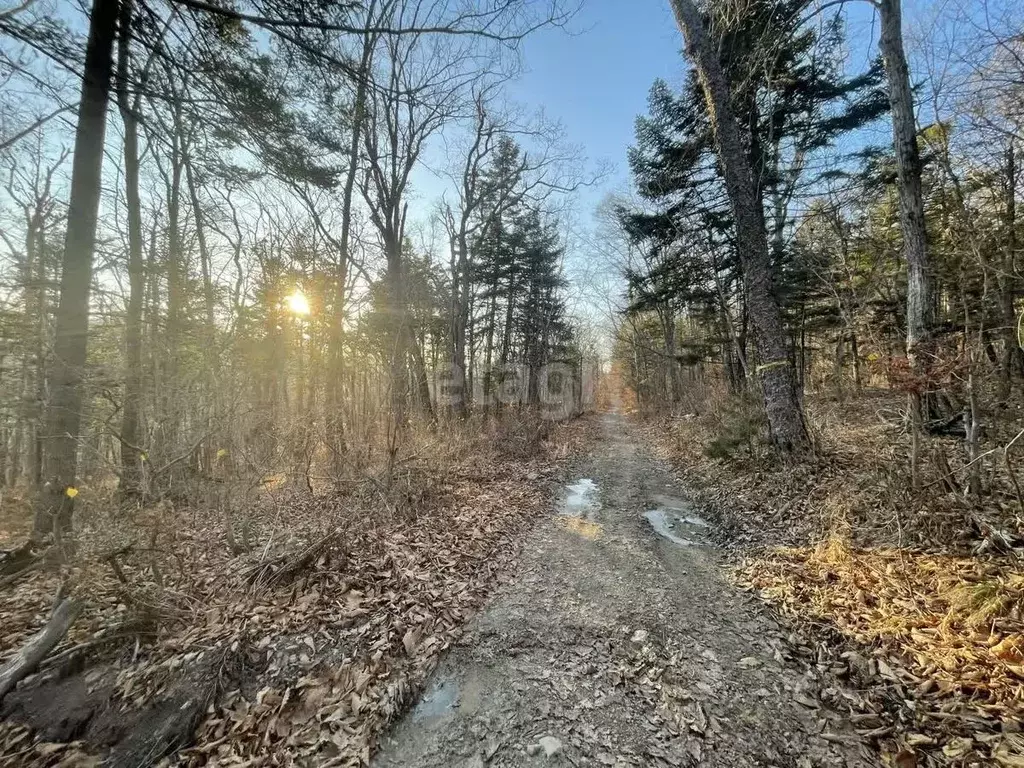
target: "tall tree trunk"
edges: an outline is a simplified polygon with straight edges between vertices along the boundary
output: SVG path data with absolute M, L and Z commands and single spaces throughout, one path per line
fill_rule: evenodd
M 483 407 L 485 416 L 491 411 L 493 404 L 493 360 L 495 328 L 497 317 L 497 280 L 491 283 L 491 293 L 487 313 L 483 377 Z
M 104 142 L 119 4 L 117 0 L 94 0 L 91 14 L 77 126 L 59 298 L 56 313 L 55 344 L 49 382 L 50 400 L 47 410 L 48 443 L 46 447 L 44 475 L 49 483 L 49 492 L 41 494 L 35 521 L 35 534 L 40 535 L 52 530 L 56 521 L 60 530 L 70 530 L 74 496 L 69 494 L 77 473 L 77 448 L 80 435 L 84 395 L 83 380 L 88 338 L 89 302 L 100 195 Z
M 467 415 L 467 403 L 469 398 L 466 353 L 467 333 L 469 322 L 469 306 L 471 286 L 469 259 L 469 247 L 464 214 L 460 222 L 460 229 L 452 241 L 452 270 L 453 276 L 450 337 L 452 375 L 456 380 L 455 385 L 459 391 L 455 399 L 454 412 L 462 418 Z
M 119 17 L 119 34 L 116 80 L 118 106 L 123 125 L 124 177 L 127 215 L 129 295 L 125 321 L 126 329 L 124 388 L 120 441 L 121 472 L 120 489 L 125 494 L 135 494 L 141 491 L 141 470 L 142 346 L 142 312 L 145 281 L 143 258 L 143 241 L 139 182 L 138 111 L 141 101 L 138 97 L 131 104 L 129 97 L 130 26 L 133 13 L 133 0 L 122 0 Z
M 210 400 L 207 430 L 209 437 L 200 449 L 203 467 L 208 468 L 213 467 L 217 446 L 221 442 L 217 433 L 222 412 L 220 383 L 221 379 L 220 356 L 217 349 L 215 294 L 212 279 L 211 255 L 207 244 L 205 225 L 192 161 L 187 144 L 182 152 L 186 184 L 195 223 L 203 288 L 205 322 L 203 332 L 206 384 Z
M 754 177 L 731 105 L 729 88 L 716 49 L 709 38 L 702 19 L 692 0 L 671 0 L 676 19 L 685 39 L 688 55 L 694 63 L 706 100 L 736 228 L 737 248 L 741 261 L 751 320 L 754 324 L 760 363 L 758 367 L 772 440 L 777 449 L 785 453 L 799 454 L 807 451 L 810 445 L 796 384 L 794 368 L 783 327 L 781 311 L 773 291 L 771 266 L 763 210 L 757 194 Z
M 665 383 L 669 401 L 673 405 L 679 402 L 681 398 L 682 383 L 679 374 L 679 363 L 677 357 L 677 351 L 675 318 L 673 310 L 670 306 L 665 306 L 660 312 L 662 322 L 665 352 L 665 366 L 666 374 Z
M 896 160 L 902 229 L 908 278 L 906 318 L 906 355 L 916 381 L 913 387 L 913 405 L 922 419 L 927 420 L 934 416 L 933 398 L 929 396 L 931 363 L 933 355 L 933 316 L 932 277 L 926 246 L 926 236 L 920 160 L 909 71 L 903 43 L 901 0 L 879 0 L 880 30 L 879 45 L 887 74 L 889 99 L 892 121 L 893 143 Z
M 48 287 L 49 281 L 46 255 L 48 251 L 45 224 L 37 230 L 36 284 L 35 289 L 36 300 L 35 313 L 34 380 L 35 390 L 33 398 L 32 421 L 32 443 L 30 449 L 28 468 L 28 476 L 33 487 L 37 488 L 42 485 L 43 440 L 44 427 L 43 422 L 45 415 L 43 410 L 46 399 L 46 353 L 49 341 L 48 328 Z
M 206 231 L 192 162 L 188 152 L 188 147 L 183 147 L 183 162 L 190 203 L 193 210 L 203 284 L 204 311 L 206 320 L 205 339 L 210 366 L 215 370 L 219 368 L 219 358 L 215 349 L 215 297 L 211 271 L 211 260 L 206 238 Z
M 509 290 L 505 310 L 505 316 L 502 334 L 502 342 L 500 356 L 500 364 L 503 368 L 508 364 L 511 353 L 513 322 L 515 316 L 516 302 L 516 297 L 518 286 L 514 278 L 510 278 Z
M 162 403 L 158 417 L 160 436 L 159 450 L 162 455 L 168 457 L 175 455 L 182 449 L 182 437 L 185 426 L 185 395 L 183 388 L 184 336 L 187 312 L 186 296 L 187 286 L 187 270 L 182 238 L 182 186 L 185 125 L 180 97 L 172 88 L 171 99 L 172 122 L 168 129 L 170 133 L 170 167 L 165 179 L 167 196 L 166 307 L 165 345 L 160 358 L 165 377 L 159 389 Z M 164 475 L 163 482 L 169 486 L 181 478 L 184 465 L 179 463 L 171 473 Z
M 158 329 L 161 325 L 161 303 L 162 299 L 161 272 L 158 256 L 160 231 L 160 217 L 158 213 L 153 216 L 150 228 L 143 272 L 145 287 L 142 315 L 142 334 L 144 346 L 153 349 L 157 348 L 160 342 Z M 150 354 L 148 359 L 144 358 L 150 383 L 149 392 L 150 410 L 155 413 L 159 412 L 159 404 L 163 395 L 162 367 L 159 354 Z
M 412 331 L 411 325 L 406 324 L 407 338 L 406 345 L 411 356 L 413 364 L 413 377 L 415 384 L 417 396 L 422 410 L 422 415 L 430 421 L 435 420 L 435 413 L 433 407 L 423 352 L 423 339 L 417 340 Z
M 385 247 L 387 266 L 385 277 L 389 333 L 387 338 L 390 370 L 391 404 L 392 424 L 395 436 L 392 445 L 394 451 L 397 444 L 397 435 L 405 428 L 406 414 L 406 403 L 408 392 L 407 369 L 407 355 L 411 352 L 408 348 L 411 335 L 409 330 L 405 299 L 405 290 L 403 270 L 402 245 L 400 236 L 395 235 L 388 238 Z
M 354 100 L 347 172 L 342 198 L 342 216 L 334 301 L 334 316 L 331 322 L 329 363 L 330 367 L 326 425 L 329 443 L 335 447 L 333 454 L 339 461 L 345 448 L 345 429 L 343 404 L 344 358 L 344 328 L 346 291 L 348 276 L 352 203 L 359 163 L 362 134 L 366 116 L 367 89 L 371 62 L 377 35 L 368 33 L 364 38 Z M 373 20 L 376 0 L 371 0 L 367 13 L 367 20 Z
M 473 293 L 467 291 L 468 295 L 465 310 L 467 323 L 466 338 L 466 347 L 464 357 L 466 364 L 464 398 L 467 413 L 471 410 L 475 395 L 474 391 L 475 371 L 476 325 L 473 319 L 473 311 L 474 297 Z
M 1021 372 L 1021 350 L 1018 335 L 1015 300 L 1016 296 L 1016 252 L 1017 248 L 1016 225 L 1016 156 L 1013 136 L 1008 141 L 1005 166 L 1006 192 L 1004 214 L 1004 226 L 1006 233 L 1006 241 L 1000 282 L 1001 301 L 1004 348 L 1003 353 L 1001 393 L 1004 398 L 1009 396 L 1012 386 L 1014 376 Z
M 38 488 L 38 475 L 34 462 L 35 448 L 41 431 L 38 410 L 45 395 L 45 387 L 39 387 L 44 371 L 45 347 L 46 278 L 45 273 L 45 222 L 43 214 L 43 196 L 36 198 L 34 209 L 28 219 L 25 237 L 25 257 L 21 272 L 25 327 L 33 329 L 32 354 L 22 354 L 20 400 L 7 454 L 8 460 L 5 469 L 5 485 L 14 486 L 24 472 Z
M 862 382 L 858 340 L 856 333 L 851 332 L 850 337 L 850 352 L 853 360 L 854 372 L 855 393 L 859 394 L 862 387 Z
M 509 289 L 505 311 L 505 316 L 502 334 L 502 341 L 500 353 L 500 363 L 499 396 L 494 406 L 496 412 L 500 412 L 504 403 L 505 382 L 508 374 L 507 369 L 511 354 L 513 323 L 515 316 L 517 284 L 513 275 L 509 283 Z
M 167 235 L 167 352 L 171 364 L 169 369 L 172 387 L 176 388 L 185 312 L 185 269 L 181 239 L 181 218 L 182 136 L 180 130 L 183 126 L 180 104 L 175 103 L 172 108 L 174 117 L 171 141 L 171 165 L 167 193 L 168 230 Z

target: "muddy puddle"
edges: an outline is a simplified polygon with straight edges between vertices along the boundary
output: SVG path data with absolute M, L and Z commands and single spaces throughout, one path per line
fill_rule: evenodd
M 708 528 L 708 523 L 693 511 L 692 506 L 684 501 L 662 496 L 655 496 L 652 500 L 660 506 L 644 512 L 644 516 L 651 527 L 659 536 L 680 546 L 698 546 L 702 544 L 701 538 L 703 530 Z
M 438 678 L 430 683 L 413 709 L 411 715 L 413 720 L 428 721 L 443 717 L 450 713 L 457 705 L 459 693 L 458 685 L 454 680 Z
M 563 496 L 557 508 L 559 525 L 589 540 L 594 540 L 600 537 L 603 531 L 603 525 L 595 521 L 601 506 L 599 499 L 599 488 L 591 478 L 582 478 L 574 483 L 566 485 Z
M 560 514 L 592 520 L 595 514 L 600 508 L 600 503 L 598 497 L 599 489 L 592 479 L 582 478 L 576 482 L 566 486 L 566 493 L 559 510 Z

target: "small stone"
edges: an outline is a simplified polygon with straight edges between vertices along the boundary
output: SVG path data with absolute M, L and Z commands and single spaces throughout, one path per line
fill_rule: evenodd
M 641 643 L 645 642 L 648 638 L 649 634 L 646 630 L 638 629 L 633 634 L 631 638 L 631 642 L 636 643 Z
M 562 744 L 560 740 L 551 736 L 544 736 L 539 741 L 539 746 L 543 749 L 545 756 L 549 758 L 559 754 L 562 750 Z

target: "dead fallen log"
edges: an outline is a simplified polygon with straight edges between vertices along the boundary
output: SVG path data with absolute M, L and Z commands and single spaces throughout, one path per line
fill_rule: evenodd
M 46 625 L 21 648 L 0 670 L 0 702 L 23 679 L 34 671 L 51 650 L 55 647 L 66 634 L 78 616 L 82 608 L 81 603 L 71 598 L 64 598 L 53 611 Z
M 0 553 L 0 576 L 5 576 L 15 574 L 22 570 L 36 560 L 38 556 L 36 552 L 35 542 L 30 539 L 14 549 Z
M 35 540 L 29 539 L 17 548 L 0 553 L 0 588 L 4 588 L 20 580 L 34 569 L 42 564 L 48 555 L 50 548 Z

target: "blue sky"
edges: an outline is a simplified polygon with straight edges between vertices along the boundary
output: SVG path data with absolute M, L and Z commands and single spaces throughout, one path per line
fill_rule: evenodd
M 513 99 L 527 104 L 544 105 L 549 117 L 563 122 L 569 142 L 582 145 L 591 161 L 607 161 L 613 165 L 613 175 L 597 188 L 583 191 L 580 202 L 585 216 L 608 189 L 624 185 L 627 177 L 626 148 L 632 143 L 635 118 L 646 111 L 647 92 L 657 77 L 681 84 L 684 67 L 681 38 L 666 0 L 586 0 L 578 16 L 570 23 L 569 32 L 556 29 L 545 30 L 526 40 L 524 47 L 526 73 L 508 88 Z
M 542 29 L 524 40 L 522 50 L 523 72 L 505 86 L 503 97 L 520 106 L 529 114 L 542 109 L 547 119 L 562 124 L 565 143 L 580 147 L 592 171 L 607 165 L 608 173 L 597 184 L 580 189 L 574 202 L 574 225 L 588 226 L 594 210 L 609 192 L 627 188 L 628 180 L 627 149 L 633 141 L 635 118 L 646 111 L 648 89 L 658 76 L 674 84 L 681 84 L 686 65 L 681 53 L 682 41 L 666 0 L 583 0 L 582 7 L 566 28 Z M 421 224 L 428 220 L 435 204 L 449 184 L 436 171 L 446 163 L 439 141 L 424 155 L 425 166 L 414 172 L 412 211 Z
M 543 106 L 549 116 L 565 125 L 567 141 L 583 146 L 590 161 L 611 163 L 613 172 L 601 185 L 581 192 L 579 203 L 581 218 L 585 220 L 608 191 L 624 189 L 628 183 L 627 149 L 633 142 L 635 117 L 646 112 L 648 90 L 657 77 L 678 88 L 688 65 L 682 55 L 682 39 L 667 0 L 586 0 L 567 30 L 545 29 L 524 41 L 525 73 L 508 87 L 511 98 L 526 105 Z M 854 71 L 862 71 L 877 53 L 876 30 L 870 4 L 851 0 L 844 8 L 848 26 L 849 63 Z M 908 9 L 919 3 L 907 2 Z

